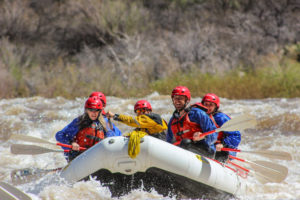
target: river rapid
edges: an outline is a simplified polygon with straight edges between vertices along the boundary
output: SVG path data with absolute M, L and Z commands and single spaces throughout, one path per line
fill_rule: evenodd
M 221 111 L 229 115 L 233 118 L 241 114 L 249 114 L 256 117 L 258 124 L 255 129 L 248 129 L 242 132 L 242 141 L 240 145 L 240 149 L 253 151 L 258 150 L 264 150 L 285 151 L 292 154 L 293 161 L 273 160 L 253 154 L 239 153 L 238 156 L 251 161 L 258 160 L 264 160 L 280 164 L 288 167 L 289 171 L 287 178 L 281 183 L 273 183 L 261 184 L 254 177 L 250 176 L 242 181 L 247 184 L 247 190 L 235 198 L 243 200 L 274 199 L 300 199 L 300 174 L 297 169 L 300 169 L 300 151 L 298 147 L 300 143 L 300 98 L 288 99 L 281 98 L 256 100 L 233 100 L 221 98 Z M 47 169 L 62 167 L 67 164 L 61 152 L 36 155 L 15 155 L 10 152 L 10 145 L 17 143 L 23 144 L 30 143 L 8 139 L 12 133 L 38 137 L 55 143 L 55 133 L 60 130 L 75 118 L 83 113 L 84 98 L 78 98 L 74 100 L 69 100 L 59 97 L 50 99 L 39 97 L 26 98 L 6 99 L 0 100 L 0 138 L 1 142 L 0 149 L 0 180 L 13 184 L 10 177 L 10 173 L 14 170 L 30 167 L 36 168 Z M 92 180 L 84 182 L 79 182 L 73 185 L 67 184 L 62 180 L 52 179 L 56 174 L 51 174 L 42 177 L 38 180 L 33 180 L 26 184 L 14 185 L 29 195 L 32 199 L 36 200 L 45 199 L 49 200 L 76 199 L 80 200 L 111 199 L 120 199 L 124 200 L 133 199 L 176 199 L 176 197 L 164 197 L 160 195 L 154 190 L 151 192 L 146 192 L 141 189 L 132 191 L 128 194 L 118 198 L 113 198 L 107 188 L 100 185 L 98 181 Z M 148 100 L 152 104 L 153 112 L 158 113 L 168 122 L 174 110 L 170 96 L 159 95 L 157 92 L 143 98 Z M 135 102 L 140 99 L 133 98 L 125 99 L 113 97 L 107 97 L 107 106 L 105 110 L 110 110 L 116 113 L 120 113 L 134 115 L 133 108 Z M 131 128 L 121 124 L 114 122 L 123 133 L 129 132 Z M 192 99 L 192 103 L 201 101 L 201 97 L 196 97 Z

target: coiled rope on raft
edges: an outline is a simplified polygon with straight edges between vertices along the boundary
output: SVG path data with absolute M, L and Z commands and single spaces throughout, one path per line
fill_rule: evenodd
M 132 131 L 132 132 L 128 134 L 130 138 L 129 140 L 128 147 L 128 155 L 132 158 L 134 159 L 139 153 L 140 151 L 140 142 L 141 138 L 142 138 L 146 135 L 148 134 L 142 131 Z

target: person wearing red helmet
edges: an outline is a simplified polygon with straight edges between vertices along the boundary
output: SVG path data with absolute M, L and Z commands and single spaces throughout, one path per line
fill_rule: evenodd
M 152 136 L 163 139 L 165 138 L 165 133 L 163 132 L 167 129 L 167 125 L 165 121 L 165 120 L 162 119 L 160 115 L 157 114 L 152 112 L 152 107 L 150 103 L 148 101 L 144 100 L 140 100 L 138 101 L 137 101 L 134 107 L 134 112 L 136 113 L 136 117 L 120 114 L 115 114 L 110 111 L 107 112 L 107 116 L 111 118 L 113 117 L 114 120 L 121 122 L 129 126 L 137 128 L 135 130 L 135 131 L 139 131 Z
M 138 114 L 139 116 L 142 113 L 147 113 L 145 112 L 149 113 L 152 112 L 152 107 L 150 103 L 148 101 L 144 100 L 140 100 L 138 101 L 137 101 L 134 107 L 134 112 Z
M 105 109 L 107 103 L 106 96 L 101 92 L 96 91 L 92 92 L 89 96 L 89 97 L 93 97 L 94 96 L 99 97 L 99 98 L 102 102 L 103 106 L 102 113 L 104 119 L 106 123 L 106 128 L 107 126 L 109 130 L 111 130 L 112 131 L 108 132 L 109 136 L 121 136 L 122 134 L 122 133 L 116 125 L 109 120 L 106 116 L 106 112 L 104 111 L 104 107 Z
M 229 132 L 221 131 L 223 132 L 219 132 L 218 138 L 216 143 L 215 144 L 216 148 L 216 152 L 215 159 L 224 162 L 228 159 L 229 155 L 235 156 L 237 152 L 229 152 L 221 151 L 222 148 L 228 148 L 237 149 L 238 146 L 241 140 L 241 134 L 239 131 L 235 131 Z M 219 110 L 220 104 L 220 100 L 218 96 L 212 93 L 207 93 L 202 99 L 202 104 L 208 109 L 207 113 L 213 121 L 217 128 L 221 127 L 226 122 L 231 119 L 229 116 Z
M 96 91 L 94 92 L 93 92 L 88 96 L 91 97 L 95 96 L 99 97 L 102 102 L 103 106 L 104 109 L 106 106 L 107 101 L 106 100 L 106 95 L 105 97 L 104 93 Z M 106 115 L 105 114 L 105 112 L 103 108 L 102 114 Z
M 203 133 L 208 132 L 216 129 L 216 127 L 212 121 L 206 113 L 206 108 L 201 104 L 195 104 L 188 106 L 191 99 L 191 95 L 189 89 L 184 86 L 178 86 L 173 89 L 171 96 L 172 100 L 175 110 L 168 124 L 167 141 L 174 144 L 195 152 L 211 157 L 213 157 L 215 152 L 215 148 L 214 144 L 217 138 L 218 133 L 213 133 L 204 137 L 200 135 Z
M 218 96 L 212 93 L 208 93 L 202 98 L 202 102 L 201 102 L 204 106 L 204 103 L 207 103 L 207 105 L 214 105 L 212 106 L 206 106 L 208 109 L 208 113 L 210 114 L 217 111 L 217 110 L 220 106 L 220 100 Z M 214 104 L 209 104 L 212 103 Z
M 102 101 L 98 97 L 94 96 L 89 98 L 85 101 L 84 108 L 84 113 L 75 119 L 69 124 L 61 130 L 57 132 L 55 136 L 57 141 L 61 143 L 73 145 L 71 151 L 65 154 L 67 161 L 71 161 L 72 160 L 79 155 L 83 151 L 79 151 L 80 147 L 90 148 L 101 140 L 105 138 L 110 136 L 112 131 L 107 129 L 105 124 L 105 120 L 101 114 L 103 107 Z M 62 147 L 64 149 L 68 148 Z

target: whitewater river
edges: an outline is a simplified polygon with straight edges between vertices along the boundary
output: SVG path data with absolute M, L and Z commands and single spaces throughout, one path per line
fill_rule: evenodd
M 221 105 L 222 111 L 233 117 L 246 113 L 250 114 L 256 117 L 258 124 L 256 128 L 243 131 L 242 141 L 239 149 L 252 151 L 259 150 L 275 150 L 286 151 L 292 154 L 293 161 L 272 160 L 252 154 L 240 153 L 238 156 L 248 160 L 265 160 L 283 165 L 289 168 L 288 176 L 283 183 L 275 183 L 261 184 L 253 177 L 249 177 L 241 180 L 247 184 L 247 190 L 236 198 L 241 200 L 252 199 L 300 199 L 300 152 L 299 148 L 300 144 L 300 98 L 288 99 L 239 100 L 232 100 L 221 98 Z M 60 130 L 66 125 L 83 112 L 84 98 L 79 98 L 75 100 L 68 100 L 60 97 L 49 99 L 38 97 L 31 98 L 4 99 L 0 100 L 0 138 L 1 142 L 0 147 L 0 180 L 7 182 L 12 184 L 10 176 L 11 171 L 28 167 L 46 169 L 50 169 L 65 166 L 66 162 L 61 152 L 36 155 L 15 155 L 10 153 L 10 145 L 16 143 L 25 143 L 21 141 L 8 140 L 10 134 L 22 134 L 41 138 L 55 143 L 55 133 Z M 25 192 L 34 200 L 45 199 L 49 200 L 76 199 L 90 200 L 101 199 L 177 199 L 174 197 L 163 197 L 153 190 L 151 193 L 140 190 L 134 190 L 130 194 L 117 198 L 112 198 L 108 189 L 102 186 L 96 181 L 79 182 L 73 185 L 66 184 L 62 181 L 52 180 L 55 174 L 45 176 L 38 180 L 34 180 L 27 184 L 15 185 L 21 190 Z M 173 109 L 170 96 L 164 96 L 154 93 L 144 98 L 151 102 L 154 112 L 159 113 L 167 121 L 170 119 Z M 121 113 L 133 115 L 133 105 L 139 99 L 124 99 L 113 97 L 108 97 L 108 104 L 105 110 L 111 110 L 116 113 Z M 124 125 L 115 123 L 124 133 L 131 129 Z M 200 97 L 192 98 L 192 102 L 196 102 L 200 101 Z

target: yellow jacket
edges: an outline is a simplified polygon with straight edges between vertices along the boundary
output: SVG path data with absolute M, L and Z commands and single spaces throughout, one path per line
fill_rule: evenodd
M 137 128 L 133 131 L 127 134 L 130 137 L 128 145 L 128 155 L 133 159 L 139 154 L 140 150 L 140 139 L 146 135 L 151 134 L 157 134 L 162 132 L 167 129 L 167 124 L 158 114 L 152 113 L 148 114 L 144 114 L 139 116 L 134 117 L 125 115 L 115 115 L 113 119 L 121 122 L 127 125 L 132 127 L 136 127 Z
M 148 134 L 155 134 L 160 133 L 167 129 L 167 124 L 159 115 L 154 113 L 149 113 L 151 114 L 145 114 L 138 116 L 134 117 L 126 115 L 119 115 L 116 117 L 114 119 L 123 123 L 127 125 L 132 127 L 136 127 L 137 129 L 134 130 L 138 131 L 142 131 L 147 133 Z

